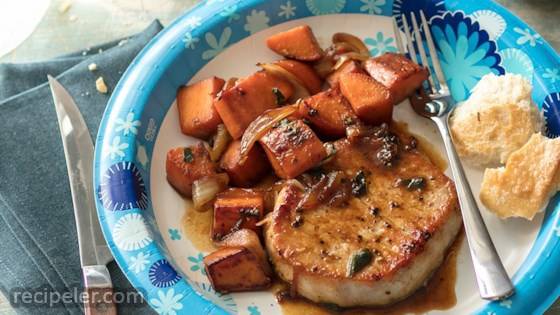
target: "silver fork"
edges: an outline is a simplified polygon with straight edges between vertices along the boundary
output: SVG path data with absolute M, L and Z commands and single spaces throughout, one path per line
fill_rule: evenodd
M 443 139 L 455 183 L 471 256 L 481 297 L 488 300 L 502 300 L 514 294 L 514 288 L 505 270 L 496 250 L 472 193 L 471 189 L 454 146 L 449 129 L 448 121 L 454 107 L 455 103 L 450 94 L 439 60 L 428 24 L 424 12 L 420 11 L 421 24 L 423 29 L 434 70 L 430 68 L 415 14 L 411 12 L 410 17 L 413 33 L 417 46 L 421 62 L 417 61 L 416 50 L 409 28 L 407 17 L 403 14 L 402 19 L 408 50 L 412 60 L 426 67 L 430 73 L 427 84 L 427 89 L 421 88 L 418 93 L 410 98 L 412 106 L 416 113 L 433 121 L 437 126 Z M 405 53 L 403 45 L 395 19 L 392 20 L 397 42 L 397 46 L 401 53 Z

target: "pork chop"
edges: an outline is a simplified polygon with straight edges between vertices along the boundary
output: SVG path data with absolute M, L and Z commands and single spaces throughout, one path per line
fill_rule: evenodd
M 366 175 L 366 186 L 360 197 L 352 197 L 342 208 L 325 205 L 303 211 L 296 206 L 304 193 L 294 185 L 286 185 L 278 195 L 275 206 L 265 230 L 266 247 L 278 275 L 292 285 L 292 291 L 314 302 L 335 304 L 342 307 L 387 305 L 404 299 L 424 284 L 443 261 L 447 249 L 457 236 L 462 224 L 454 184 L 422 153 L 415 148 L 415 142 L 410 136 L 381 128 L 374 135 L 361 138 L 352 142 L 346 139 L 335 141 L 336 155 L 322 168 L 326 171 L 341 170 L 350 177 L 361 171 Z M 355 263 L 356 253 L 367 251 L 372 259 L 354 273 L 349 273 L 349 265 Z M 298 224 L 293 224 L 298 215 Z

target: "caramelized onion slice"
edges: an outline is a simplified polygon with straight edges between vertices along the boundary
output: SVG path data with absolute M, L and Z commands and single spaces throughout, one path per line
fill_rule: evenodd
M 224 85 L 222 90 L 226 90 L 231 88 L 237 84 L 238 78 L 234 77 L 232 77 L 228 79 Z
M 328 204 L 332 206 L 340 206 L 351 197 L 350 192 L 349 182 L 342 171 L 333 171 L 325 175 L 323 175 L 320 180 L 309 189 L 307 189 L 304 195 L 298 204 L 296 208 L 299 211 L 304 211 L 313 209 L 323 204 Z
M 337 70 L 341 67 L 347 62 L 352 60 L 363 61 L 367 60 L 370 57 L 359 54 L 355 52 L 348 52 L 350 53 L 346 53 L 339 55 L 337 55 L 337 61 L 333 67 L 333 70 Z
M 313 65 L 315 71 L 319 76 L 320 77 L 324 79 L 325 78 L 333 71 L 333 65 L 336 63 L 331 55 L 326 55 L 316 63 Z
M 240 154 L 241 162 L 245 160 L 248 153 L 256 142 L 262 137 L 277 123 L 283 119 L 295 113 L 298 109 L 298 104 L 291 105 L 273 109 L 267 111 L 255 119 L 246 129 L 242 137 L 240 147 Z
M 276 64 L 270 63 L 258 63 L 257 65 L 267 72 L 271 74 L 285 79 L 293 85 L 294 91 L 293 95 L 289 99 L 293 101 L 310 96 L 310 93 L 301 80 L 291 73 L 280 66 Z
M 213 139 L 211 148 L 208 144 L 207 148 L 210 158 L 213 162 L 217 162 L 221 157 L 223 153 L 227 148 L 228 144 L 231 142 L 232 138 L 228 132 L 224 124 L 220 124 L 217 128 L 217 131 Z
M 350 46 L 354 48 L 353 50 L 361 55 L 368 57 L 370 56 L 369 51 L 365 44 L 364 44 L 362 40 L 355 36 L 347 33 L 335 33 L 332 38 L 332 40 L 334 44 L 341 43 L 345 43 L 350 45 Z
M 192 198 L 195 210 L 202 212 L 206 211 L 209 209 L 208 205 L 214 200 L 217 194 L 224 190 L 228 187 L 229 179 L 228 175 L 225 173 L 219 173 L 213 175 L 204 177 L 194 182 L 192 188 Z

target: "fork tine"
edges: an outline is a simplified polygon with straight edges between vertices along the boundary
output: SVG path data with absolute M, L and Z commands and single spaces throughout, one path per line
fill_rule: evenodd
M 430 67 L 425 51 L 422 39 L 415 15 L 412 11 L 411 15 L 411 19 L 413 28 L 413 32 L 423 66 L 428 70 L 430 74 L 428 77 L 430 87 L 433 94 L 437 93 L 437 87 L 432 77 L 433 73 Z
M 438 55 L 434 44 L 430 29 L 429 28 L 428 23 L 424 14 L 422 10 L 420 10 L 420 16 L 428 47 L 434 70 L 441 89 L 446 92 L 450 91 L 447 85 L 446 79 L 442 70 Z
M 397 25 L 396 17 L 395 19 L 393 16 L 392 20 L 393 24 L 393 29 L 397 46 L 399 53 L 404 54 L 405 52 L 403 45 L 400 31 Z
M 401 19 L 402 17 L 403 26 L 407 43 L 409 54 L 413 62 L 418 63 L 416 56 L 416 52 L 414 46 L 410 32 L 406 16 L 403 13 Z

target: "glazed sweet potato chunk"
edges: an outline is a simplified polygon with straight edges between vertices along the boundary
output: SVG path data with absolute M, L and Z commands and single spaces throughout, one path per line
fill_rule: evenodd
M 241 163 L 240 148 L 240 140 L 231 142 L 223 155 L 220 162 L 220 167 L 229 175 L 230 181 L 235 187 L 248 187 L 255 184 L 267 174 L 270 169 L 270 165 L 262 148 L 256 143 L 250 151 L 249 151 L 245 160 Z
M 274 62 L 278 65 L 291 73 L 299 79 L 305 86 L 311 94 L 315 94 L 321 91 L 322 83 L 320 78 L 312 67 L 304 63 L 295 60 L 290 60 L 286 59 Z
M 234 232 L 240 229 L 249 229 L 260 232 L 260 228 L 255 224 L 260 221 L 264 214 L 264 194 L 250 189 L 231 188 L 219 194 L 214 204 L 214 214 L 212 230 L 212 238 L 215 240 L 220 240 L 229 233 Z
M 328 84 L 332 87 L 337 87 L 340 79 L 340 76 L 345 73 L 365 73 L 365 72 L 361 66 L 357 61 L 353 60 L 348 60 L 350 61 L 345 62 L 342 66 L 330 74 L 328 75 L 326 79 Z
M 342 75 L 339 83 L 341 91 L 344 96 L 350 103 L 355 112 L 359 118 L 369 124 L 376 125 L 383 123 L 390 123 L 392 119 L 393 105 L 393 99 L 389 90 L 383 85 L 367 75 L 359 73 L 348 73 Z
M 213 288 L 218 292 L 223 293 L 256 290 L 267 288 L 271 283 L 271 279 L 270 275 L 266 273 L 259 258 L 251 251 L 247 247 L 236 246 L 234 247 L 224 247 L 214 252 L 207 256 L 203 260 L 206 272 Z
M 193 84 L 179 88 L 177 95 L 177 105 L 179 113 L 179 117 L 181 130 L 184 134 L 203 139 L 210 137 L 215 132 L 218 125 L 222 122 L 220 117 L 215 109 L 213 105 L 215 95 L 222 89 L 225 82 L 222 78 L 212 77 Z
M 263 148 L 276 174 L 280 177 L 284 179 L 294 178 L 311 168 L 317 165 L 327 154 L 325 149 L 321 141 L 309 127 L 301 120 L 295 120 L 286 118 L 264 135 L 259 141 Z
M 343 97 L 338 88 L 334 88 L 314 95 L 301 101 L 298 109 L 300 116 L 305 118 L 309 121 L 313 128 L 321 134 L 330 137 L 341 137 L 345 136 L 345 131 L 347 126 L 356 122 L 358 119 L 347 100 Z
M 248 229 L 241 229 L 226 236 L 218 245 L 221 247 L 231 247 L 240 246 L 244 247 L 248 249 L 258 257 L 265 273 L 268 275 L 272 275 L 272 270 L 268 261 L 266 253 L 261 244 L 259 237 L 255 231 Z
M 263 71 L 259 71 L 243 79 L 239 80 L 235 86 L 221 93 L 214 103 L 215 108 L 219 114 L 231 136 L 235 139 L 240 139 L 244 131 L 251 122 L 266 110 L 277 107 L 277 96 L 275 93 L 280 92 L 286 100 L 293 94 L 293 88 L 290 83 L 280 78 Z
M 428 78 L 428 71 L 424 68 L 416 64 L 403 55 L 394 53 L 386 53 L 378 57 L 372 58 L 366 61 L 364 66 L 366 71 L 375 79 L 389 89 L 393 95 L 395 104 L 399 103 L 405 99 L 421 86 L 423 81 Z
M 167 180 L 180 194 L 186 197 L 191 197 L 192 193 L 192 184 L 197 180 L 203 177 L 216 174 L 217 168 L 216 164 L 211 161 L 208 152 L 202 143 L 201 143 L 188 147 L 180 147 L 172 149 L 167 153 L 166 168 Z
M 305 61 L 315 61 L 320 59 L 324 53 L 317 41 L 311 29 L 308 25 L 304 25 L 295 27 L 286 31 L 278 33 L 267 38 L 266 43 L 269 48 L 275 52 L 287 58 Z

